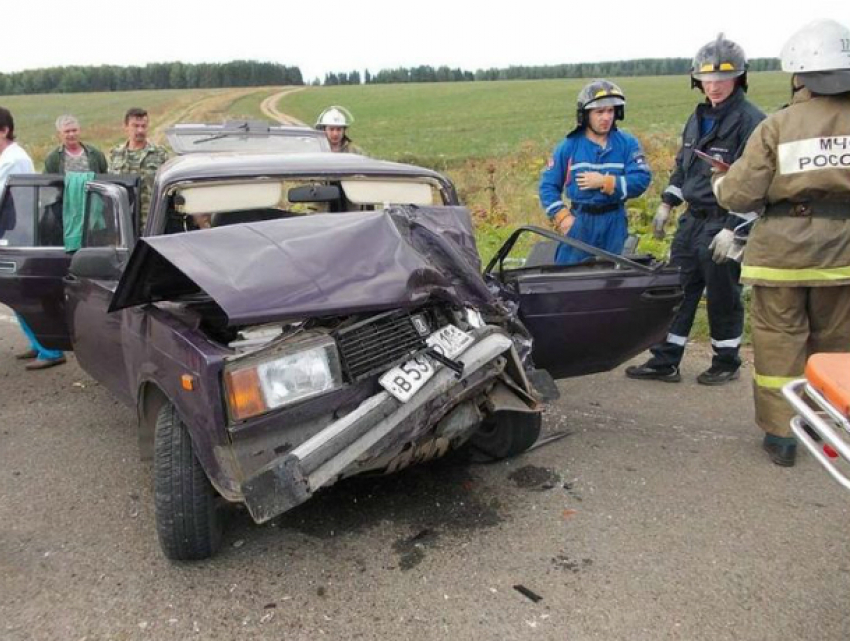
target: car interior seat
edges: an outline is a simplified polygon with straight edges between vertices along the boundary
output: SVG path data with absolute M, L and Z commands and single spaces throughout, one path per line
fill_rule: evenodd
M 266 208 L 264 209 L 256 209 L 219 212 L 212 215 L 211 224 L 212 228 L 242 223 L 259 222 L 278 219 L 288 218 L 303 215 L 295 212 L 273 208 Z

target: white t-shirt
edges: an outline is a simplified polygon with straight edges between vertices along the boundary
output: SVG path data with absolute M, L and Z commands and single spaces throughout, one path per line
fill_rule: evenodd
M 35 173 L 34 166 L 26 151 L 16 143 L 12 142 L 0 155 L 0 198 L 2 196 L 9 174 L 30 174 Z

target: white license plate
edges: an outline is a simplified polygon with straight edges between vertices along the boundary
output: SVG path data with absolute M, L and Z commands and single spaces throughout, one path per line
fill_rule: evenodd
M 407 402 L 434 374 L 442 366 L 429 357 L 422 355 L 388 371 L 379 380 L 380 384 L 391 394 L 402 402 Z M 473 336 L 452 325 L 447 325 L 426 338 L 426 343 L 448 358 L 452 359 L 460 354 L 474 342 Z

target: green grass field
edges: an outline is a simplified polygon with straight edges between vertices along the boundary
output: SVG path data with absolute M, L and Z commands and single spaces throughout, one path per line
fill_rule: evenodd
M 271 93 L 272 89 L 253 89 L 245 96 L 246 90 L 201 89 L 72 94 L 57 94 L 22 96 L 0 96 L 0 105 L 9 109 L 15 118 L 17 140 L 28 150 L 38 168 L 51 148 L 57 144 L 54 123 L 58 116 L 67 113 L 74 114 L 81 122 L 83 139 L 100 147 L 104 151 L 123 140 L 123 115 L 129 107 L 141 107 L 147 109 L 151 116 L 151 126 L 158 140 L 162 138 L 155 129 L 186 118 L 192 120 L 214 113 L 213 121 L 219 121 L 227 115 L 261 118 L 259 103 Z M 207 108 L 199 110 L 199 105 Z
M 353 138 L 371 154 L 379 157 L 400 160 L 410 159 L 434 166 L 452 166 L 471 158 L 492 158 L 516 153 L 524 144 L 548 148 L 552 146 L 573 126 L 577 93 L 587 80 L 558 80 L 318 87 L 285 96 L 278 106 L 280 110 L 311 123 L 325 107 L 335 104 L 343 105 L 352 112 L 356 120 L 351 130 Z M 687 76 L 613 78 L 626 93 L 628 104 L 624 128 L 644 138 L 658 136 L 674 144 L 687 117 L 701 97 L 699 92 L 690 88 Z M 787 101 L 790 93 L 787 74 L 771 72 L 750 75 L 750 98 L 767 112 L 774 111 Z
M 356 119 L 350 136 L 374 157 L 420 164 L 445 172 L 456 183 L 461 199 L 474 213 L 482 256 L 486 261 L 518 224 L 548 224 L 536 198 L 539 174 L 556 143 L 573 127 L 576 95 L 587 80 L 557 80 L 310 87 L 283 97 L 277 109 L 310 124 L 327 105 L 340 104 L 352 111 Z M 150 91 L 138 92 L 0 97 L 0 104 L 14 112 L 18 137 L 39 166 L 55 142 L 53 124 L 59 114 L 70 112 L 81 118 L 84 138 L 105 150 L 122 139 L 122 116 L 129 106 L 144 106 L 152 115 L 152 127 L 160 140 L 163 127 L 176 122 L 219 122 L 226 118 L 263 118 L 259 103 L 278 88 L 255 88 L 236 90 Z M 628 103 L 624 128 L 640 138 L 654 173 L 653 184 L 644 196 L 629 202 L 630 229 L 642 238 L 638 249 L 664 257 L 669 243 L 656 241 L 645 233 L 670 173 L 681 127 L 701 97 L 684 76 L 613 78 L 625 91 Z M 768 113 L 778 110 L 790 97 L 788 75 L 776 71 L 750 75 L 750 99 Z

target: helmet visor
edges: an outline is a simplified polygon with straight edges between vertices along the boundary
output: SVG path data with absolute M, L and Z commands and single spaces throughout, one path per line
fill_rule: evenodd
M 616 96 L 610 96 L 592 100 L 587 103 L 584 107 L 585 110 L 589 110 L 606 107 L 613 107 L 625 105 L 625 101 L 623 98 Z
M 745 72 L 745 68 L 736 68 L 735 65 L 729 62 L 723 62 L 718 64 L 706 63 L 701 65 L 692 72 L 692 77 L 697 80 L 704 81 L 716 81 L 730 79 L 740 76 Z

